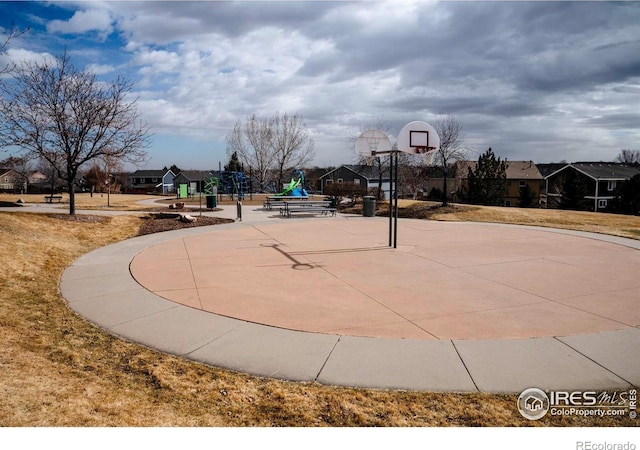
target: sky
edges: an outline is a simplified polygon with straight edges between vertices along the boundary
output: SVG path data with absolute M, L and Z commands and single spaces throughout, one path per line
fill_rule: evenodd
M 369 1 L 350 1 L 182 1 L 0 2 L 0 40 L 13 26 L 30 31 L 11 41 L 0 62 L 61 55 L 66 50 L 74 66 L 94 72 L 103 80 L 112 80 L 121 74 L 133 82 L 140 116 L 152 127 L 153 135 L 148 161 L 137 168 L 156 169 L 175 164 L 184 169 L 216 169 L 228 161 L 225 138 L 236 122 L 250 116 L 269 117 L 276 113 L 301 114 L 315 143 L 314 165 L 324 167 L 355 162 L 353 137 L 381 123 L 394 142 L 401 127 L 414 120 L 430 122 L 452 115 L 462 126 L 469 159 L 475 159 L 489 147 L 501 158 L 539 162 L 613 161 L 623 148 L 640 149 L 640 2 L 581 2 Z

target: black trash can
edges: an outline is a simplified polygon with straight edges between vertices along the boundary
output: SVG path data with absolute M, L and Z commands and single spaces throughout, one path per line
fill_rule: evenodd
M 217 207 L 217 196 L 215 195 L 207 195 L 206 198 L 206 205 L 207 209 L 213 209 Z
M 376 203 L 376 198 L 373 196 L 364 196 L 363 199 L 363 216 L 366 217 L 372 217 L 375 215 Z

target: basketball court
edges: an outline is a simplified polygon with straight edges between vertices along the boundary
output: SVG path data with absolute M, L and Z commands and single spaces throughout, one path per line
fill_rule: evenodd
M 640 251 L 625 246 L 550 230 L 482 224 L 403 220 L 398 248 L 388 248 L 385 219 L 320 217 L 312 220 L 286 219 L 171 240 L 148 248 L 134 257 L 130 267 L 133 278 L 146 289 L 167 300 L 219 315 L 290 330 L 339 335 L 412 339 L 502 339 L 565 336 L 623 329 L 640 325 L 640 277 Z
M 247 210 L 235 224 L 182 230 L 127 240 L 84 255 L 64 272 L 60 289 L 72 309 L 112 333 L 156 349 L 220 367 L 263 376 L 344 386 L 441 391 L 520 392 L 535 385 L 547 389 L 624 389 L 640 384 L 640 242 L 627 239 L 561 230 L 492 224 L 397 220 L 397 198 L 393 199 L 390 218 L 346 216 L 285 219 L 264 210 Z M 386 134 L 378 130 L 366 130 L 357 141 L 354 150 L 370 164 L 376 156 L 389 155 L 392 193 L 397 185 L 398 151 L 422 156 L 426 162 L 441 145 L 436 131 L 426 122 L 410 122 L 399 132 L 395 150 Z

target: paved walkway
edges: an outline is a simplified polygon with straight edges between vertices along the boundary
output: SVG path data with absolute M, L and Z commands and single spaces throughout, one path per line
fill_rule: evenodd
M 61 289 L 71 308 L 110 332 L 151 347 L 208 364 L 262 376 L 345 386 L 440 391 L 520 392 L 529 387 L 548 389 L 626 389 L 640 384 L 640 242 L 603 235 L 507 225 L 399 220 L 398 249 L 386 248 L 388 219 L 349 216 L 282 219 L 275 214 L 244 206 L 242 223 L 189 229 L 135 238 L 96 250 L 78 259 L 63 275 Z M 216 214 L 235 219 L 235 207 Z

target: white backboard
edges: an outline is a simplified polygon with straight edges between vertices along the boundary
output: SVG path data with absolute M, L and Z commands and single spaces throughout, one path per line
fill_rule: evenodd
M 418 121 L 413 121 L 404 126 L 398 135 L 397 144 L 397 149 L 400 151 L 413 154 L 421 154 L 434 152 L 439 149 L 440 141 L 439 137 L 435 128 L 426 122 Z
M 375 155 L 376 152 L 388 152 L 392 150 L 392 145 L 390 139 L 387 134 L 379 130 L 371 129 L 365 131 L 356 139 L 355 150 L 357 154 L 365 157 Z

